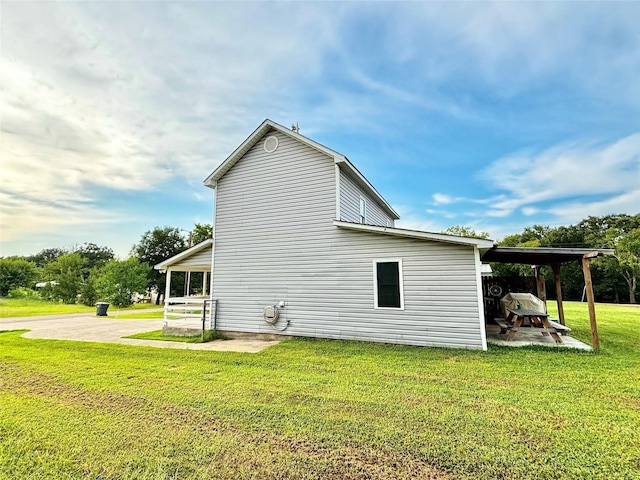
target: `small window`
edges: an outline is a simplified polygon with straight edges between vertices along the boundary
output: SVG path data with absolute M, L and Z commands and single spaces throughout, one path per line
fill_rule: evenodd
M 402 269 L 402 264 L 401 260 L 378 260 L 374 262 L 374 308 L 389 308 L 404 309 L 403 292 Z
M 360 223 L 365 225 L 366 221 L 366 200 L 362 197 L 360 197 L 359 210 Z

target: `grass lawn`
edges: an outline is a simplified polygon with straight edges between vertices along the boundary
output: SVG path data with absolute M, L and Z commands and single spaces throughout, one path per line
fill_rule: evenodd
M 19 338 L 20 332 L 0 332 L 0 478 L 82 478 L 167 479 L 171 478 L 282 479 L 460 478 L 503 479 L 621 479 L 640 478 L 640 307 L 597 305 L 602 352 L 595 353 L 555 349 L 491 347 L 488 352 L 398 346 L 339 341 L 293 339 L 255 354 L 160 349 L 147 347 Z M 582 341 L 590 340 L 586 304 L 567 304 L 567 322 Z
M 20 298 L 22 299 L 0 298 L 0 318 L 32 316 L 55 314 L 66 314 L 92 312 L 97 311 L 95 306 L 87 306 L 79 304 L 66 304 L 37 299 Z M 147 304 L 136 304 L 123 310 L 134 310 L 156 308 L 159 306 Z M 110 305 L 109 310 L 110 315 L 114 311 L 114 307 Z
M 164 318 L 164 311 L 148 312 L 131 312 L 127 310 L 122 310 L 117 313 L 117 318 L 120 319 L 143 319 L 160 318 Z M 112 318 L 116 317 L 116 313 L 109 308 L 108 315 L 111 319 Z

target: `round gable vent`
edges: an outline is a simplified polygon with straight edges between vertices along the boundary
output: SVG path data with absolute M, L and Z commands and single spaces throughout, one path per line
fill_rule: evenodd
M 268 136 L 265 141 L 263 145 L 265 152 L 270 153 L 274 152 L 278 147 L 278 141 L 277 137 L 273 136 Z

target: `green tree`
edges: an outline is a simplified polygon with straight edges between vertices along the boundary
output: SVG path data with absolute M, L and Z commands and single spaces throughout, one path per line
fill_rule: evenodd
M 637 279 L 640 275 L 640 228 L 636 228 L 628 233 L 622 235 L 616 238 L 615 246 L 616 250 L 616 255 L 622 268 L 622 274 L 628 286 L 630 303 L 636 303 L 635 293 L 637 286 Z
M 185 239 L 181 234 L 179 228 L 167 227 L 157 227 L 152 230 L 145 232 L 138 243 L 132 248 L 132 255 L 136 257 L 140 262 L 146 264 L 149 268 L 147 276 L 147 287 L 151 289 L 156 289 L 159 294 L 165 294 L 165 275 L 152 268 L 159 263 L 176 255 L 187 249 L 187 245 Z M 156 303 L 159 303 L 160 295 L 158 295 Z
M 61 256 L 56 260 L 48 264 L 45 268 L 48 277 L 55 282 L 51 288 L 51 297 L 62 302 L 71 304 L 76 302 L 79 293 L 83 282 L 83 274 L 84 260 L 79 253 L 69 253 Z
M 94 306 L 98 300 L 98 297 L 96 289 L 96 281 L 99 275 L 101 270 L 94 268 L 89 273 L 85 279 L 80 289 L 80 300 L 82 304 L 89 306 Z
M 35 264 L 22 258 L 0 258 L 0 296 L 6 296 L 10 290 L 20 287 L 27 287 L 32 288 L 38 276 L 38 272 Z
M 147 288 L 147 277 L 149 269 L 148 265 L 139 263 L 138 259 L 132 257 L 123 261 L 113 260 L 109 262 L 100 270 L 95 281 L 95 290 L 99 299 L 123 307 L 130 306 L 133 302 L 133 295 L 137 293 L 143 294 Z
M 611 247 L 610 242 L 611 238 L 608 234 L 612 229 L 620 234 L 628 233 L 635 229 L 640 228 L 640 214 L 633 215 L 621 214 L 614 214 L 597 217 L 590 216 L 578 223 L 576 226 L 584 232 L 585 244 L 592 247 Z
M 563 226 L 546 229 L 545 233 L 539 239 L 539 246 L 547 247 L 568 248 L 574 247 L 577 248 L 581 248 L 587 246 L 585 242 L 585 231 L 578 226 L 572 226 L 567 227 Z M 592 247 L 597 245 L 588 245 Z
M 88 276 L 89 272 L 95 268 L 102 268 L 106 263 L 115 258 L 114 251 L 110 248 L 96 245 L 95 243 L 85 243 L 73 249 L 77 253 L 84 259 L 85 263 L 84 265 L 86 276 Z
M 442 233 L 459 236 L 466 237 L 470 237 L 484 239 L 489 239 L 489 233 L 485 232 L 477 232 L 473 230 L 473 229 L 469 227 L 456 225 L 457 226 L 452 226 L 443 231 Z
M 601 301 L 620 303 L 625 300 L 623 298 L 628 290 L 622 271 L 622 267 L 618 259 L 614 256 L 603 256 L 593 260 L 591 264 L 591 271 L 593 282 L 594 293 L 597 299 Z
M 519 241 L 517 246 L 524 246 L 524 244 L 535 244 L 536 241 L 541 242 L 542 240 L 547 234 L 550 228 L 546 226 L 535 225 L 531 227 L 526 227 L 520 235 Z
M 36 266 L 41 267 L 41 268 L 56 260 L 61 256 L 68 253 L 66 250 L 58 248 L 47 248 L 49 249 L 44 249 L 37 254 L 27 257 L 27 261 L 28 260 L 36 264 Z
M 192 245 L 196 245 L 208 239 L 213 239 L 213 229 L 212 225 L 208 224 L 204 224 L 196 223 L 192 232 Z

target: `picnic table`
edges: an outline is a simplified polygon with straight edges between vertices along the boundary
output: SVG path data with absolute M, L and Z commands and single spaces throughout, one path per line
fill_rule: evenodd
M 508 309 L 507 323 L 512 325 L 509 329 L 506 339 L 508 341 L 512 340 L 523 325 L 527 320 L 531 328 L 538 328 L 543 335 L 550 335 L 554 340 L 556 344 L 563 344 L 557 329 L 553 327 L 549 320 L 549 315 L 545 313 L 529 309 L 520 308 L 516 309 Z

